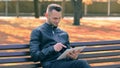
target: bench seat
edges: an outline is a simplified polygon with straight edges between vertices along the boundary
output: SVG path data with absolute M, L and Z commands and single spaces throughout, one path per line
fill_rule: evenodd
M 87 42 L 72 42 L 69 44 L 73 47 L 87 46 L 79 55 L 79 60 L 82 59 L 86 60 L 93 68 L 120 68 L 120 40 L 113 40 L 109 41 L 103 41 Z M 40 62 L 35 62 L 31 61 L 29 49 L 29 45 L 27 44 L 7 44 L 5 45 L 1 44 L 0 47 L 0 68 L 27 68 L 25 67 L 30 68 L 41 68 L 41 66 Z

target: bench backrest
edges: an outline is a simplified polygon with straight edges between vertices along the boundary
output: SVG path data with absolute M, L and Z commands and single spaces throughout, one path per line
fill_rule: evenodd
M 14 67 L 17 68 L 26 68 L 24 67 L 32 68 L 40 66 L 39 63 L 33 63 L 30 58 L 29 49 L 29 45 L 27 44 L 10 44 L 6 45 L 0 45 L 0 68 L 9 68 L 7 67 L 11 68 L 9 67 L 14 68 Z
M 86 48 L 80 53 L 79 57 L 80 59 L 84 59 L 88 61 L 94 68 L 119 68 L 120 66 L 120 40 L 115 40 L 111 41 L 104 41 L 88 42 L 75 42 L 71 43 L 72 48 L 73 47 L 82 46 L 87 46 L 87 48 Z M 41 67 L 40 63 L 38 62 L 35 63 L 31 61 L 29 51 L 29 45 L 27 44 L 8 44 L 6 45 L 0 45 L 0 68 L 26 68 L 26 67 L 29 68 L 34 68 Z
M 71 43 L 72 48 L 73 47 L 80 46 L 86 46 L 88 47 L 84 49 L 82 53 L 80 53 L 79 57 L 80 59 L 84 59 L 88 61 L 94 68 L 120 68 L 120 40 L 114 40 L 110 41 L 102 41 L 88 42 L 77 42 Z

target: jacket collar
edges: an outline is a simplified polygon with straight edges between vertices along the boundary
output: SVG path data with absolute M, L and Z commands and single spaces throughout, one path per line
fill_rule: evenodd
M 45 22 L 44 26 L 47 28 L 52 29 L 53 29 L 53 30 L 57 28 L 57 27 L 54 26 L 46 22 Z

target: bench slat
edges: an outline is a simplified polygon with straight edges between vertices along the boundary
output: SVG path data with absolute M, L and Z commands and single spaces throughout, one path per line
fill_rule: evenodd
M 6 66 L 0 66 L 0 68 L 37 68 L 42 66 L 39 64 L 24 64 L 26 65 L 21 64 L 23 65 L 18 65 Z
M 120 68 L 120 64 L 113 64 L 115 65 L 109 65 L 99 66 L 95 66 L 92 68 Z
M 118 56 L 119 55 L 120 57 L 120 52 L 109 52 L 105 53 L 101 53 L 91 54 L 79 54 L 79 58 L 90 58 L 103 57 L 114 56 Z
M 69 45 L 74 46 L 90 46 L 103 45 L 116 44 L 120 44 L 120 40 L 110 40 L 106 41 L 98 41 L 86 42 L 71 42 L 71 44 Z
M 27 62 L 25 61 L 29 62 L 32 60 L 29 58 L 9 58 L 7 59 L 0 59 L 0 63 L 7 63 L 20 62 Z M 116 62 L 114 61 L 120 61 L 120 58 L 101 58 L 103 59 L 98 59 L 88 60 L 89 63 L 94 63 L 107 62 L 114 62 L 112 61 Z
M 21 62 L 27 62 L 25 61 L 30 62 L 32 60 L 29 58 L 7 58 L 5 59 L 0 59 L 0 64 L 4 63 L 8 63 Z
M 120 55 L 120 52 L 108 52 L 106 53 L 98 53 L 94 54 L 96 53 L 92 54 L 83 54 L 81 53 L 79 57 L 80 58 L 86 58 L 97 57 L 110 56 L 115 56 Z M 29 56 L 31 54 L 28 52 L 0 52 L 0 57 L 4 57 L 15 56 Z
M 7 57 L 12 56 L 27 56 L 31 54 L 28 52 L 0 52 L 0 57 L 5 57 L 9 56 Z
M 120 50 L 120 46 L 104 46 L 106 47 L 101 47 L 93 48 L 95 47 L 91 48 L 86 48 L 82 51 L 85 52 L 90 52 L 95 51 L 93 52 L 98 51 L 102 51 L 115 50 Z
M 120 58 L 107 58 L 97 59 L 98 58 L 91 60 L 86 60 L 90 63 L 97 63 L 110 62 L 115 62 L 120 61 Z
M 0 45 L 0 50 L 13 49 L 20 49 L 29 48 L 29 45 L 27 44 L 12 44 L 8 45 Z

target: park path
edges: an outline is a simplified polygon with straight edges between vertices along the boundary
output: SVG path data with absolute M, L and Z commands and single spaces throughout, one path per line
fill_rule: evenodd
M 68 32 L 68 33 L 70 37 L 70 42 L 76 42 L 91 41 L 108 40 L 120 40 L 120 18 L 118 17 L 83 17 L 81 20 L 81 25 L 79 26 L 74 26 L 72 25 L 73 19 L 74 18 L 69 17 L 65 17 L 61 22 L 59 25 L 61 29 L 62 29 Z M 18 18 L 14 17 L 0 17 L 0 44 L 10 44 L 29 43 L 30 34 L 32 30 L 33 29 L 38 26 L 42 24 L 44 21 L 45 23 L 45 19 L 46 18 L 42 17 L 38 19 L 37 19 L 30 17 L 22 17 Z

